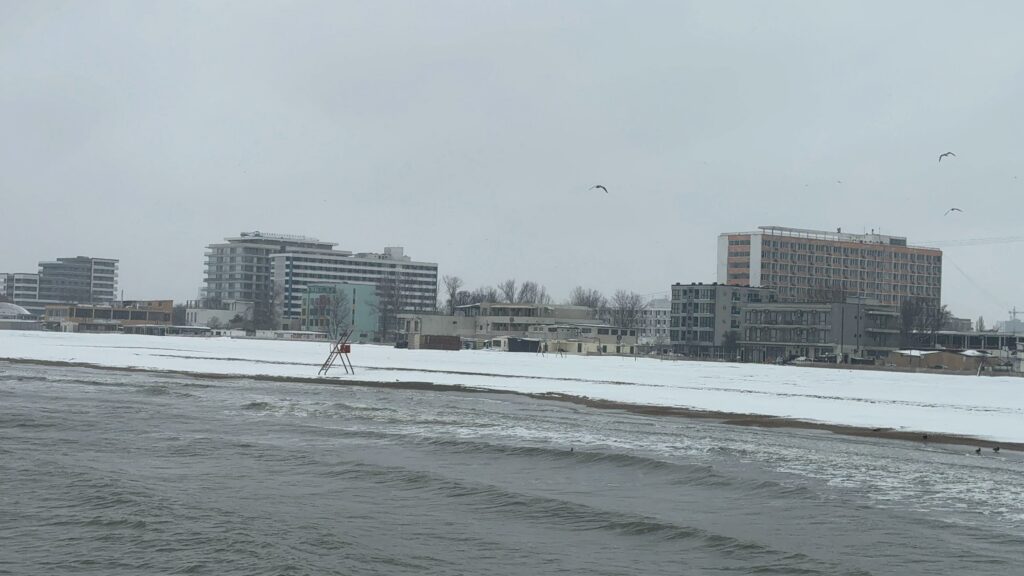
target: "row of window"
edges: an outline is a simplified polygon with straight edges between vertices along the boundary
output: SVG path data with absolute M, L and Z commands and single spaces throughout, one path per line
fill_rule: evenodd
M 906 260 L 916 262 L 936 263 L 941 262 L 941 255 L 927 254 L 915 251 L 895 249 L 884 249 L 865 247 L 854 247 L 831 244 L 776 240 L 762 240 L 762 247 L 776 248 L 782 251 L 801 251 L 809 253 L 838 254 L 845 256 L 858 256 L 862 258 L 880 259 L 889 257 L 899 260 Z

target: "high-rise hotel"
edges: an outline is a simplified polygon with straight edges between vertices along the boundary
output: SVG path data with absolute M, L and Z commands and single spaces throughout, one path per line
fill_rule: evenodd
M 780 301 L 802 302 L 822 300 L 840 294 L 846 297 L 857 297 L 887 305 L 897 305 L 909 298 L 920 298 L 936 306 L 941 302 L 942 253 L 939 249 L 907 245 L 907 238 L 878 234 L 857 234 L 798 229 L 773 226 L 760 226 L 757 231 L 720 234 L 718 241 L 717 278 L 721 284 L 774 288 Z

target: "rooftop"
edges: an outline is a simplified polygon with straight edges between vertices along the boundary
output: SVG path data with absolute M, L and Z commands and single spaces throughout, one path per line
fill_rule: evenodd
M 29 311 L 22 307 L 12 303 L 0 302 L 0 318 L 17 318 L 21 316 L 29 316 L 33 315 Z
M 873 230 L 869 233 L 860 234 L 844 232 L 839 227 L 834 231 L 827 231 L 776 226 L 759 226 L 757 231 L 724 233 L 719 236 L 762 234 L 761 235 L 790 237 L 815 240 L 899 246 L 930 249 L 938 251 L 938 249 L 924 246 L 912 246 L 907 243 L 907 238 L 903 236 L 884 235 Z

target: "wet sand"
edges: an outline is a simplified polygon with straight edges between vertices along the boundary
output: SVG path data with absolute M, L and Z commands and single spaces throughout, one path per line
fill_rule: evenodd
M 558 393 L 529 393 L 454 385 L 439 384 L 423 381 L 404 381 L 388 382 L 353 380 L 342 380 L 335 378 L 205 373 L 188 371 L 106 366 L 89 363 L 11 358 L 0 358 L 0 362 L 46 366 L 77 367 L 122 372 L 167 374 L 217 380 L 246 379 L 287 383 L 292 382 L 345 386 L 415 390 L 448 391 L 494 394 L 509 394 L 543 400 L 562 401 L 604 410 L 619 410 L 636 414 L 704 419 L 740 426 L 821 430 L 843 435 L 928 443 L 979 447 L 987 450 L 997 446 L 1002 450 L 1024 452 L 1024 443 L 1004 442 L 975 438 L 970 436 L 928 433 L 926 439 L 921 431 L 912 431 L 887 428 L 868 428 L 762 415 L 700 410 L 686 408 L 624 403 Z

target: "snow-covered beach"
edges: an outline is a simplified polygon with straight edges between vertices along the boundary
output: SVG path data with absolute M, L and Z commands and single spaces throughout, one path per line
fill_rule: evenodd
M 983 377 L 830 369 L 809 369 L 749 364 L 677 362 L 621 357 L 587 357 L 506 353 L 487 351 L 438 351 L 397 349 L 384 346 L 356 345 L 351 356 L 358 374 L 348 377 L 340 367 L 331 371 L 328 380 L 374 382 L 419 382 L 531 394 L 559 394 L 616 403 L 777 417 L 819 423 L 964 436 L 1006 442 L 1024 442 L 1024 380 L 1013 377 Z M 329 349 L 328 343 L 237 339 L 106 335 L 5 331 L 0 332 L 0 359 L 79 363 L 116 368 L 128 368 L 222 375 L 314 378 Z

